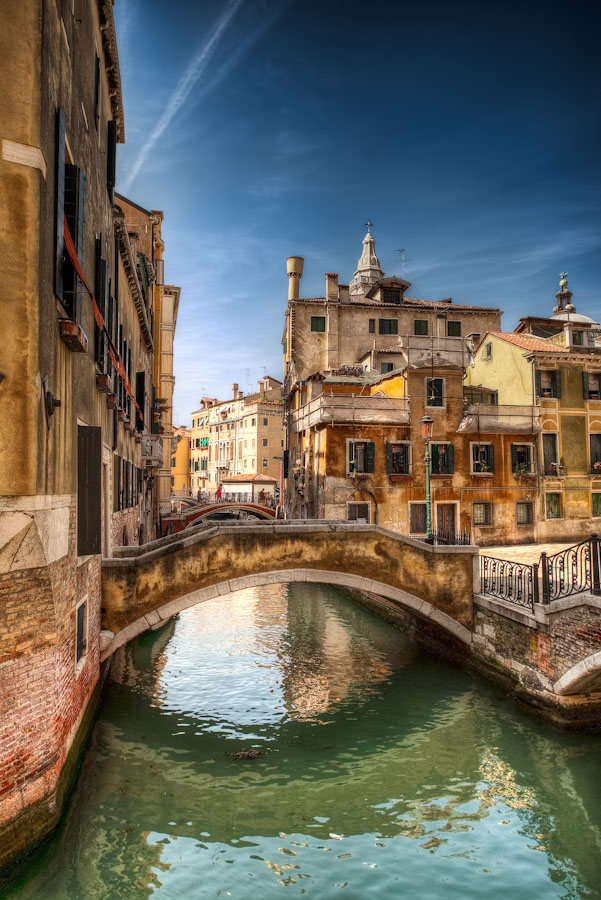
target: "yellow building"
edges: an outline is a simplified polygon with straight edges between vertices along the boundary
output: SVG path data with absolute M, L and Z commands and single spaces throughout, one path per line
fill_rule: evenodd
M 181 496 L 190 496 L 190 453 L 191 431 L 184 426 L 173 428 L 173 432 L 171 456 L 171 489 L 174 494 Z
M 467 370 L 467 382 L 475 388 L 495 389 L 500 404 L 531 404 L 539 409 L 542 431 L 530 449 L 525 446 L 521 456 L 511 459 L 514 476 L 527 471 L 532 476 L 532 509 L 536 540 L 580 540 L 601 526 L 601 348 L 597 339 L 601 329 L 591 318 L 577 313 L 564 276 L 556 297 L 558 302 L 552 318 L 523 318 L 515 332 L 490 332 L 485 335 L 476 351 L 473 364 Z

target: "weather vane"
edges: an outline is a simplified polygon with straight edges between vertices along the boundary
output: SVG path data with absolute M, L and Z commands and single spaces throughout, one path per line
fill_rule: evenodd
M 568 272 L 563 272 L 561 273 L 560 274 L 560 288 L 564 289 L 563 288 L 567 287 L 568 281 L 567 283 L 567 278 Z

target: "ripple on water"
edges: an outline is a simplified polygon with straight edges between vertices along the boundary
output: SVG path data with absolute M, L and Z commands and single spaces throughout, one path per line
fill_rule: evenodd
M 281 897 L 283 892 L 318 898 L 338 897 L 480 898 L 575 898 L 600 896 L 601 806 L 598 784 L 601 759 L 597 738 L 560 734 L 520 713 L 494 689 L 418 649 L 401 632 L 360 607 L 336 588 L 296 584 L 249 590 L 193 608 L 160 631 L 144 635 L 116 657 L 106 695 L 68 815 L 60 831 L 6 895 L 12 898 L 114 898 Z

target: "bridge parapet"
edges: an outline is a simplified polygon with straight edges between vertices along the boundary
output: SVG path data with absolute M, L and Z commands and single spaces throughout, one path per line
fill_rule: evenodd
M 472 617 L 472 593 L 479 583 L 477 559 L 478 548 L 471 546 L 433 546 L 374 525 L 322 521 L 314 524 L 303 521 L 267 524 L 219 523 L 211 527 L 178 534 L 134 550 L 137 555 L 104 560 L 102 568 L 103 592 L 103 627 L 117 635 L 127 629 L 127 636 L 118 640 L 119 645 L 144 630 L 203 599 L 241 589 L 244 579 L 251 577 L 260 583 L 295 580 L 294 573 L 312 571 L 321 573 L 318 579 L 375 592 L 402 601 L 405 597 L 407 609 L 438 617 L 440 626 L 452 633 L 462 629 L 468 634 Z M 105 655 L 109 655 L 116 647 L 113 640 Z

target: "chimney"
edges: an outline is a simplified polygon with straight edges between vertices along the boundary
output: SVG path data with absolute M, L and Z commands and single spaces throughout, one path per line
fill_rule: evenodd
M 338 301 L 339 297 L 338 282 L 338 273 L 325 273 L 326 285 L 326 302 Z
M 304 259 L 301 257 L 289 257 L 287 260 L 287 270 L 289 281 L 288 300 L 295 300 L 299 299 L 299 289 L 300 279 L 303 273 Z
M 258 383 L 258 392 L 260 393 L 264 391 L 265 387 L 264 382 L 263 380 L 259 380 Z
M 238 383 L 233 383 L 232 386 L 232 395 L 233 399 L 237 399 L 237 395 L 239 387 Z

